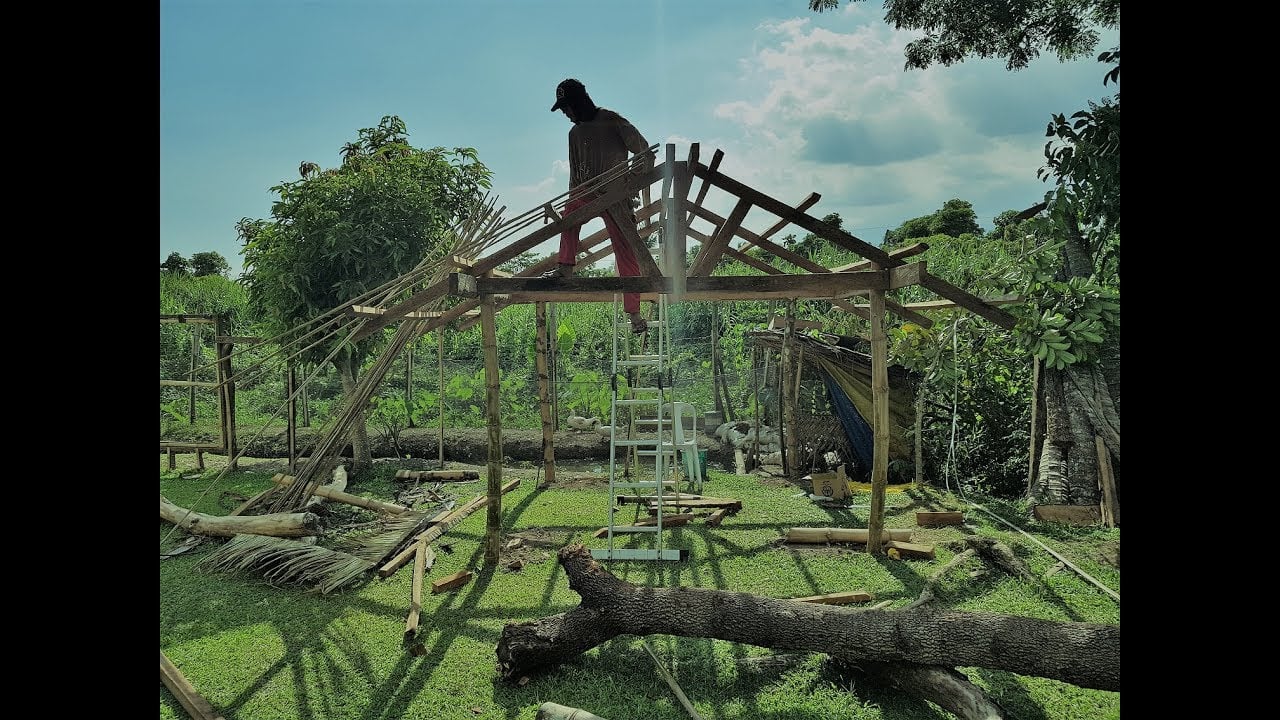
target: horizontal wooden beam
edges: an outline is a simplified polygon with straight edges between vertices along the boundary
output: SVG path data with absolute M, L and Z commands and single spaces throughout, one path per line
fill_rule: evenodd
M 213 324 L 216 322 L 213 316 L 201 315 L 160 314 L 160 324 L 173 324 L 177 323 L 194 324 Z
M 160 441 L 160 452 L 165 452 L 190 453 L 195 452 L 218 451 L 223 450 L 223 446 L 216 443 L 204 443 Z
M 473 272 L 477 260 L 462 256 L 454 255 L 449 258 L 450 264 L 455 267 L 464 272 Z M 513 277 L 512 273 L 504 271 L 495 268 L 488 271 L 488 274 L 495 277 Z
M 921 254 L 929 249 L 928 243 L 915 243 L 915 244 L 894 250 L 889 252 L 889 256 L 899 260 Z M 830 269 L 834 272 L 858 271 L 871 269 L 872 261 L 862 260 Z
M 207 382 L 180 380 L 170 380 L 160 379 L 160 386 L 179 387 L 188 387 L 215 388 L 219 387 L 219 383 L 215 382 Z
M 952 301 L 948 300 L 936 300 L 911 303 L 907 303 L 904 307 L 921 311 L 952 309 L 963 307 Z M 1008 294 L 999 296 L 979 298 L 983 303 L 993 306 L 1016 304 L 1023 302 L 1025 298 L 1016 294 Z
M 996 307 L 986 304 L 982 299 L 967 292 L 925 271 L 920 278 L 920 284 L 941 296 L 1005 329 L 1013 329 L 1017 322 L 1016 318 L 1010 314 Z
M 358 317 L 370 317 L 384 315 L 388 310 L 374 306 L 366 306 L 356 305 L 350 307 L 348 311 L 351 315 Z M 404 318 L 415 319 L 431 319 L 438 318 L 444 315 L 446 311 L 414 311 L 405 315 Z M 478 316 L 479 312 L 475 311 L 466 314 Z
M 889 289 L 889 274 L 885 272 L 798 275 L 692 277 L 687 279 L 686 298 L 692 300 L 746 300 L 780 298 L 843 298 L 867 289 Z M 571 294 L 579 298 L 573 301 L 611 301 L 616 293 L 671 293 L 671 277 L 576 277 L 548 279 L 532 278 L 479 278 L 453 273 L 450 278 L 451 293 L 464 297 L 507 295 L 510 303 L 562 301 L 551 299 L 558 295 Z

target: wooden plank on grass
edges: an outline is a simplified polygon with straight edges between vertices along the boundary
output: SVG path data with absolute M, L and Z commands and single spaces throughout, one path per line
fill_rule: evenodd
M 399 480 L 419 480 L 447 482 L 452 481 L 458 481 L 479 480 L 479 471 L 449 470 L 402 470 L 397 471 L 395 478 Z
M 437 594 L 460 587 L 470 582 L 474 575 L 473 571 L 463 570 L 439 579 L 432 582 L 432 594 Z
M 787 530 L 786 542 L 793 543 L 820 544 L 825 543 L 867 543 L 868 530 L 864 528 L 809 528 L 797 527 Z M 886 529 L 882 530 L 882 540 L 903 541 L 910 541 L 911 529 Z
M 724 518 L 729 512 L 729 508 L 720 508 L 712 513 L 707 519 L 705 524 L 710 527 L 718 527 L 722 522 Z
M 488 495 L 479 495 L 462 507 L 455 510 L 447 515 L 433 526 L 412 540 L 407 548 L 399 553 L 381 567 L 378 572 L 379 577 L 384 579 L 391 576 L 401 567 L 414 557 L 416 543 L 424 541 L 429 543 L 438 538 L 445 532 L 488 503 Z M 503 485 L 501 489 L 504 494 L 518 486 L 521 481 L 517 478 Z
M 663 517 L 663 527 L 670 527 L 686 525 L 694 519 L 694 515 L 690 513 L 686 514 L 668 515 Z M 657 517 L 640 520 L 631 525 L 614 526 L 615 528 L 622 527 L 648 527 L 657 525 Z M 607 536 L 608 532 L 607 526 L 596 531 L 592 536 L 596 538 L 602 538 Z
M 1084 506 L 1074 505 L 1038 505 L 1033 507 L 1033 516 L 1038 520 L 1046 522 L 1054 522 L 1075 525 L 1091 525 L 1100 523 L 1102 519 L 1099 506 L 1093 505 Z
M 797 602 L 803 602 L 816 604 L 839 605 L 844 605 L 854 603 L 868 602 L 874 599 L 874 595 L 866 591 L 847 591 L 797 598 L 793 600 Z
M 890 540 L 884 543 L 885 550 L 894 550 L 901 557 L 906 557 L 926 559 L 934 559 L 935 555 L 933 545 L 915 544 L 907 542 Z M 894 556 L 891 552 L 890 557 Z
M 918 511 L 916 514 L 916 521 L 918 525 L 923 527 L 957 525 L 963 524 L 964 520 L 963 513 L 958 511 Z
M 682 508 L 726 508 L 735 511 L 742 510 L 742 500 L 726 498 L 669 499 L 664 496 L 664 506 Z M 656 504 L 650 503 L 649 510 L 656 510 Z
M 208 701 L 198 693 L 185 677 L 167 657 L 161 649 L 160 654 L 160 677 L 165 686 L 172 692 L 182 706 L 191 716 L 195 720 L 222 720 L 222 716 L 216 712 Z

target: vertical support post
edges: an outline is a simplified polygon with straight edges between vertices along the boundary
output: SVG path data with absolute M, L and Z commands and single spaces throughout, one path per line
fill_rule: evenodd
M 502 513 L 501 507 L 502 497 L 502 453 L 501 420 L 499 400 L 499 368 L 496 343 L 495 302 L 490 295 L 481 305 L 482 342 L 485 366 L 488 439 L 487 493 L 488 499 L 486 529 L 484 548 L 484 565 L 489 568 L 499 563 Z
M 727 418 L 724 414 L 724 406 L 721 399 L 720 386 L 716 379 L 716 373 L 718 373 L 719 363 L 718 308 L 718 303 L 711 303 L 711 311 L 710 334 L 713 382 L 712 386 L 715 408 L 722 416 Z
M 217 351 L 219 374 L 219 382 L 223 419 L 223 444 L 227 454 L 229 470 L 239 470 L 236 458 L 238 452 L 235 416 L 235 387 L 231 357 L 232 351 L 232 342 L 220 342 L 220 338 L 230 336 L 227 324 L 222 316 L 216 316 L 215 321 L 215 343 Z
M 1046 420 L 1043 416 L 1041 405 L 1042 386 L 1041 377 L 1041 363 L 1039 359 L 1032 356 L 1033 370 L 1031 406 L 1031 424 L 1030 433 L 1029 466 L 1027 482 L 1027 491 L 1028 497 L 1036 479 L 1038 472 L 1040 448 L 1043 430 Z
M 556 342 L 551 342 L 548 355 L 549 365 L 549 378 L 551 394 L 552 412 L 554 424 L 554 430 L 560 430 L 559 422 L 560 416 L 558 410 L 558 351 Z M 555 303 L 548 303 L 548 326 L 549 337 L 555 337 L 550 333 L 558 333 L 558 323 Z
M 227 416 L 226 383 L 227 379 L 224 374 L 224 366 L 222 362 L 223 344 L 220 338 L 224 336 L 224 329 L 221 317 L 215 317 L 214 341 L 215 349 L 215 370 L 217 386 L 219 426 L 219 441 L 229 460 L 235 454 L 231 452 L 227 434 L 228 422 Z
M 308 383 L 304 382 L 301 388 L 300 398 L 301 412 L 302 417 L 301 422 L 301 427 L 310 428 L 310 417 L 308 393 Z M 310 375 L 307 372 L 307 367 L 305 364 L 302 366 L 303 370 L 304 379 Z
M 867 552 L 876 555 L 883 552 L 882 543 L 889 446 L 889 394 L 887 364 L 887 342 L 884 325 L 885 313 L 885 291 L 876 289 L 870 292 L 869 312 L 872 365 L 873 437 L 872 488 L 868 528 Z M 881 265 L 872 263 L 873 271 L 882 271 Z
M 548 346 L 548 333 L 546 311 L 546 303 L 538 302 L 535 306 L 536 338 L 536 366 L 541 422 L 544 471 L 544 483 L 551 486 L 555 480 L 554 430 L 553 426 L 547 356 Z
M 406 346 L 405 367 L 405 396 L 404 400 L 406 412 L 407 427 L 411 428 L 415 427 L 413 417 L 413 374 L 415 354 L 415 347 L 417 343 L 416 337 Z
M 795 479 L 801 475 L 799 445 L 795 397 L 789 387 L 792 376 L 796 371 L 794 340 L 795 324 L 795 301 L 788 301 L 786 308 L 786 326 L 783 344 L 782 377 L 778 389 L 783 405 L 784 423 L 784 470 L 788 478 Z
M 200 334 L 201 324 L 191 324 L 191 352 L 189 376 L 188 380 L 193 383 L 197 380 L 196 372 L 199 365 L 200 353 Z M 196 421 L 196 405 L 195 388 L 194 384 L 189 387 L 188 395 L 189 405 L 189 425 L 194 425 Z
M 760 464 L 760 443 L 759 438 L 762 430 L 760 420 L 760 402 L 759 391 L 762 382 L 759 371 L 760 367 L 759 357 L 761 353 L 760 347 L 753 347 L 751 357 L 754 400 L 753 404 L 754 412 L 754 425 L 755 431 L 753 441 L 753 466 L 757 468 Z
M 445 420 L 444 409 L 444 394 L 445 389 L 443 356 L 444 348 L 443 337 L 444 327 L 437 328 L 438 340 L 438 356 L 439 378 L 438 409 L 439 419 L 438 458 L 442 470 L 444 465 Z
M 923 460 L 923 445 L 922 436 L 924 405 L 924 383 L 923 379 L 916 393 L 914 427 L 914 456 L 915 472 L 914 483 L 917 489 L 923 488 L 925 484 Z
M 288 366 L 286 374 L 287 414 L 287 437 L 289 474 L 296 476 L 297 472 L 297 376 L 296 365 L 291 362 Z

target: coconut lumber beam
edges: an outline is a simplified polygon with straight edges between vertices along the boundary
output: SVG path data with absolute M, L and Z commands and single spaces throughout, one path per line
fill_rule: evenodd
M 962 306 L 952 301 L 946 300 L 938 300 L 907 303 L 904 307 L 914 310 L 928 311 L 960 308 Z M 993 306 L 1016 304 L 1023 302 L 1024 298 L 1017 294 L 1006 294 L 998 296 L 978 298 L 984 303 Z
M 581 709 L 562 705 L 551 702 L 544 702 L 539 707 L 534 720 L 607 720 L 602 717 Z
M 889 540 L 883 544 L 886 551 L 894 551 L 889 553 L 890 557 L 897 559 L 904 557 L 928 559 L 934 559 L 935 555 L 934 546 L 900 541 Z
M 927 251 L 930 246 L 926 243 L 921 242 L 893 250 L 888 253 L 890 257 L 900 260 L 921 254 Z M 867 260 L 862 260 L 835 267 L 830 269 L 831 272 L 838 272 L 861 271 L 872 269 L 874 262 Z
M 820 194 L 812 191 L 801 203 L 795 206 L 796 210 L 802 212 L 806 211 L 822 199 Z M 758 235 L 763 238 L 769 238 L 789 225 L 790 221 L 786 219 L 782 219 L 763 232 Z M 715 168 L 709 168 L 711 171 Z
M 1005 329 L 1013 329 L 1018 321 L 1008 312 L 987 304 L 981 299 L 925 271 L 920 277 L 919 284 L 941 296 Z
M 224 720 L 221 716 L 204 697 L 200 695 L 186 678 L 167 657 L 161 649 L 160 654 L 160 679 L 194 720 Z
M 688 274 L 692 276 L 709 275 L 716 265 L 752 207 L 751 201 L 740 199 L 733 208 L 729 216 L 719 227 L 709 242 L 703 243 Z
M 1042 521 L 1084 526 L 1098 524 L 1102 522 L 1101 512 L 1099 506 L 1089 505 L 1085 506 L 1073 505 L 1038 505 L 1033 507 L 1033 518 Z
M 721 508 L 711 513 L 707 518 L 705 525 L 712 527 L 718 527 L 723 521 L 723 520 L 731 511 L 727 508 Z M 741 453 L 739 449 L 739 457 Z
M 631 248 L 639 266 L 641 276 L 660 277 L 662 274 L 643 238 L 638 232 L 630 214 L 629 207 L 625 211 L 621 206 L 613 205 L 608 208 L 606 212 L 622 233 L 625 240 Z
M 785 220 L 834 243 L 863 257 L 891 267 L 901 264 L 899 260 L 890 257 L 885 251 L 835 227 L 748 186 L 718 171 L 711 172 L 706 165 L 698 164 L 692 168 L 695 176 L 707 178 L 712 184 L 740 198 L 745 199 Z
M 816 544 L 833 543 L 867 543 L 868 532 L 867 528 L 814 528 L 797 527 L 788 529 L 785 542 L 792 543 Z M 884 529 L 881 534 L 883 542 L 889 540 L 906 542 L 910 540 L 912 531 L 908 529 Z
M 704 200 L 710 187 L 707 177 L 703 177 L 696 198 L 692 201 L 694 205 L 700 206 Z M 717 171 L 724 157 L 723 150 L 716 149 L 713 154 L 711 161 L 708 167 L 712 171 Z M 686 227 L 693 221 L 694 214 L 691 209 L 685 217 L 684 223 Z
M 687 277 L 685 299 L 702 301 L 812 298 L 825 299 L 850 297 L 869 289 L 892 289 L 909 285 L 909 270 L 902 273 L 835 273 L 798 275 Z M 481 278 L 455 273 L 450 275 L 451 294 L 463 297 L 507 295 L 510 303 L 612 301 L 612 295 L 618 293 L 672 293 L 672 279 L 668 277 L 576 277 L 550 279 L 528 278 Z
M 450 513 L 412 540 L 407 548 L 393 557 L 383 565 L 378 572 L 379 577 L 384 579 L 391 576 L 401 567 L 414 557 L 417 543 L 424 541 L 428 543 L 433 542 L 450 529 L 479 509 L 486 506 L 488 502 L 488 494 L 478 496 L 462 507 L 457 509 Z M 502 486 L 501 491 L 505 494 L 519 485 L 521 481 L 517 478 Z
M 176 505 L 160 495 L 160 517 L 194 534 L 224 537 L 231 537 L 238 534 L 264 535 L 278 537 L 299 537 L 316 535 L 321 531 L 319 517 L 312 513 L 277 513 L 253 516 L 214 516 L 187 510 Z
M 395 479 L 400 480 L 414 480 L 448 482 L 479 480 L 479 471 L 459 470 L 413 470 L 401 469 L 396 472 Z
M 690 513 L 685 514 L 667 515 L 662 518 L 662 523 L 664 527 L 670 527 L 686 525 L 694 519 L 694 515 Z M 615 529 L 619 527 L 647 527 L 656 526 L 658 522 L 657 518 L 650 518 L 642 519 L 630 525 L 615 526 Z M 598 538 L 603 538 L 607 536 L 609 528 L 607 526 L 599 529 L 593 533 L 593 537 Z
M 619 635 L 661 634 L 718 639 L 790 651 L 824 652 L 846 662 L 879 661 L 911 666 L 980 667 L 1058 680 L 1086 688 L 1116 691 L 1120 689 L 1120 625 L 1047 620 L 1003 614 L 922 608 L 888 611 L 862 610 L 764 597 L 745 593 L 685 587 L 673 588 L 638 586 L 619 579 L 592 559 L 589 550 L 579 544 L 562 548 L 557 556 L 572 589 L 582 597 L 581 604 L 570 611 L 533 621 L 505 625 L 495 650 L 503 679 L 517 679 L 539 669 L 553 668 Z
M 1108 527 L 1117 527 L 1120 523 L 1120 516 L 1118 494 L 1116 490 L 1110 452 L 1101 436 L 1095 436 L 1095 444 L 1097 453 L 1099 470 L 1099 480 L 1103 490 L 1100 511 L 1103 524 Z
M 957 511 L 916 511 L 916 524 L 923 527 L 958 525 L 964 524 L 964 516 L 963 512 Z
M 656 501 L 658 497 L 657 495 L 620 495 L 615 499 L 619 504 L 640 503 L 650 503 Z M 702 495 L 692 494 L 674 494 L 668 493 L 661 496 L 664 503 L 669 504 L 681 500 L 701 499 Z
M 542 449 L 543 471 L 543 483 L 548 486 L 554 485 L 556 477 L 556 466 L 554 444 L 555 419 L 552 406 L 550 368 L 548 357 L 549 342 L 546 303 L 535 303 L 535 369 L 537 377 L 538 398 Z
M 500 380 L 496 334 L 495 307 L 491 297 L 481 304 L 482 322 L 482 342 L 486 395 L 487 455 L 487 502 L 486 528 L 483 545 L 484 566 L 490 567 L 498 563 L 500 556 L 502 509 L 502 440 L 501 411 L 499 398 Z
M 474 575 L 472 571 L 466 570 L 462 570 L 434 581 L 432 583 L 432 594 L 437 594 L 451 590 L 462 586 L 470 582 Z
M 742 510 L 742 501 L 730 498 L 709 498 L 705 497 L 693 499 L 681 498 L 669 499 L 664 495 L 663 500 L 663 507 L 680 509 L 689 508 L 724 508 L 735 512 Z M 649 510 L 656 510 L 657 506 L 656 502 L 650 501 Z
M 404 634 L 404 642 L 410 642 L 416 638 L 420 618 L 423 577 L 435 562 L 435 553 L 426 542 L 419 542 L 416 547 L 415 554 L 415 560 L 411 585 L 411 601 L 410 610 L 406 620 L 406 628 Z
M 410 511 L 407 507 L 355 495 L 325 485 L 314 488 L 310 494 L 322 498 L 371 510 L 377 512 L 384 512 L 394 514 L 400 514 Z M 283 487 L 292 486 L 297 479 L 293 476 L 277 473 L 272 478 L 273 482 Z
M 845 605 L 854 603 L 871 602 L 876 596 L 866 591 L 859 590 L 857 591 L 845 591 L 821 595 L 793 598 L 792 602 L 798 602 L 831 605 Z

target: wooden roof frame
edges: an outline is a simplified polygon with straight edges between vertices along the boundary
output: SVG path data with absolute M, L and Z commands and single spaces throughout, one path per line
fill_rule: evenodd
M 492 297 L 497 307 L 518 303 L 611 301 L 616 293 L 637 292 L 651 299 L 658 293 L 668 293 L 673 301 L 705 301 L 759 299 L 827 299 L 842 310 L 867 318 L 870 306 L 851 301 L 875 290 L 889 290 L 914 285 L 925 287 L 943 299 L 903 305 L 885 297 L 886 310 L 928 328 L 934 322 L 917 311 L 962 307 L 1004 328 L 1013 328 L 1016 319 L 999 307 L 1011 298 L 983 299 L 928 273 L 926 263 L 906 260 L 928 248 L 921 243 L 887 252 L 806 212 L 821 198 L 812 192 L 798 206 L 786 204 L 719 171 L 723 153 L 715 151 L 710 166 L 699 162 L 699 143 L 692 143 L 687 161 L 675 161 L 675 145 L 666 145 L 664 159 L 645 171 L 615 172 L 585 187 L 594 199 L 566 216 L 567 193 L 539 207 L 544 224 L 476 259 L 452 257 L 449 263 L 459 269 L 392 307 L 351 306 L 346 314 L 366 322 L 353 339 L 362 339 L 401 319 L 426 320 L 421 332 L 428 332 L 465 315 L 462 329 L 479 322 L 475 312 L 483 300 Z M 556 264 L 553 255 L 514 275 L 497 270 L 499 266 L 576 225 L 588 222 L 642 192 L 646 196 L 654 183 L 661 183 L 661 196 L 635 212 L 638 228 L 629 222 L 618 222 L 641 262 L 641 276 L 540 279 L 540 273 Z M 769 239 L 789 225 L 796 225 L 864 259 L 830 269 Z M 581 264 L 592 264 L 613 254 L 605 228 L 580 240 Z M 763 276 L 711 276 L 723 255 L 740 261 L 767 274 Z M 727 219 L 702 205 L 711 186 L 737 199 Z M 644 243 L 644 237 L 663 229 L 662 257 L 675 272 L 664 276 Z M 761 234 L 742 226 L 751 208 L 760 207 L 779 219 Z M 792 274 L 745 252 L 755 246 L 809 272 Z M 447 295 L 464 299 L 449 310 L 426 313 L 419 309 Z M 715 226 L 710 235 L 689 227 L 698 218 Z M 685 271 L 690 239 L 697 243 L 693 264 Z M 702 181 L 695 197 L 688 197 L 694 180 Z M 730 244 L 735 238 L 746 242 L 738 248 Z M 489 231 L 498 235 L 502 225 Z

